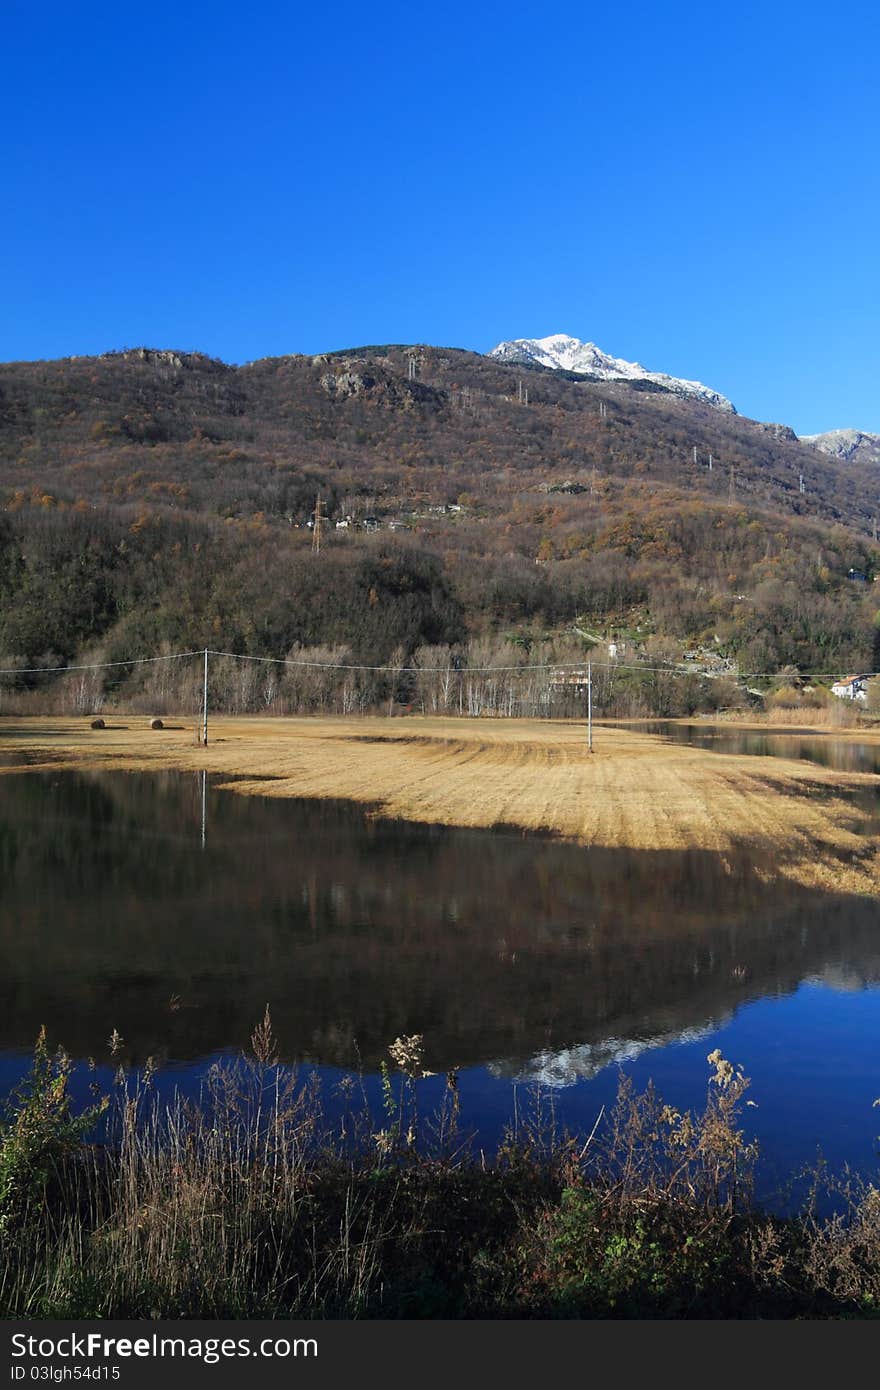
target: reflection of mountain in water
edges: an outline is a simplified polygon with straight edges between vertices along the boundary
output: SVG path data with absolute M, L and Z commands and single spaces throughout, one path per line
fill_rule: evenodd
M 431 1069 L 509 1058 L 512 1071 L 545 1054 L 569 1051 L 572 1067 L 593 1067 L 623 1039 L 633 1047 L 700 1028 L 746 999 L 793 989 L 805 976 L 880 978 L 876 905 L 868 900 L 811 893 L 775 877 L 772 862 L 693 851 L 647 852 L 581 847 L 507 831 L 498 834 L 371 821 L 349 803 L 254 798 L 208 789 L 208 849 L 200 850 L 201 784 L 192 774 L 33 774 L 0 777 L 0 1046 L 28 1047 L 42 1022 L 75 1053 L 100 1055 L 114 1026 L 128 1039 L 134 1056 L 196 1057 L 219 1047 L 243 1045 L 268 1000 L 285 1055 L 338 1064 L 374 1066 L 387 1043 L 400 1033 L 424 1032 Z
M 499 1078 L 557 1088 L 568 1086 L 582 1080 L 592 1079 L 608 1066 L 631 1062 L 650 1049 L 675 1043 L 681 1044 L 699 1041 L 729 1020 L 711 1020 L 702 1028 L 688 1028 L 675 1032 L 668 1032 L 639 1039 L 628 1039 L 611 1036 L 599 1041 L 553 1051 L 542 1051 L 522 1062 L 502 1060 L 488 1064 L 490 1073 Z

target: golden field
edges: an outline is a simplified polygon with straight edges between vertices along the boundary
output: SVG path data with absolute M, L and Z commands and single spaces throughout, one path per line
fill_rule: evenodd
M 774 873 L 817 887 L 873 895 L 880 887 L 880 853 L 876 831 L 857 804 L 858 794 L 878 781 L 868 774 L 842 774 L 801 762 L 713 752 L 667 743 L 636 728 L 594 726 L 594 752 L 588 752 L 584 724 L 564 721 L 427 718 L 220 718 L 211 721 L 207 748 L 196 743 L 193 722 L 169 718 L 165 730 L 152 730 L 146 717 L 107 714 L 105 730 L 91 730 L 87 718 L 0 718 L 0 774 L 27 767 L 90 770 L 202 770 L 237 777 L 229 789 L 237 794 L 341 798 L 368 805 L 374 813 L 421 822 L 473 827 L 508 825 L 560 835 L 582 844 L 651 849 L 704 849 L 723 854 L 748 845 Z M 877 733 L 834 733 L 833 738 L 878 741 Z

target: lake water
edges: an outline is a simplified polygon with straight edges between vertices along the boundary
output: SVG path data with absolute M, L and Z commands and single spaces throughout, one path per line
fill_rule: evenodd
M 773 731 L 687 723 L 668 720 L 629 721 L 621 726 L 659 735 L 668 741 L 703 748 L 714 752 L 801 760 L 841 772 L 856 772 L 880 775 L 880 745 L 841 737 L 833 732 L 818 734 L 812 731 Z
M 160 1086 L 195 1090 L 210 1059 L 243 1047 L 268 1002 L 284 1058 L 320 1072 L 329 1092 L 346 1070 L 362 1071 L 369 1096 L 378 1101 L 376 1072 L 398 1034 L 424 1034 L 427 1066 L 440 1075 L 423 1083 L 425 1108 L 440 1096 L 445 1071 L 459 1067 L 463 1122 L 488 1149 L 539 1087 L 563 1124 L 585 1132 L 614 1095 L 621 1069 L 641 1085 L 648 1079 L 679 1109 L 705 1101 L 708 1053 L 717 1046 L 753 1078 L 747 1124 L 762 1146 L 761 1189 L 765 1197 L 821 1148 L 830 1162 L 874 1172 L 880 1086 L 880 918 L 875 900 L 805 891 L 780 879 L 767 856 L 585 848 L 513 831 L 477 832 L 374 820 L 352 804 L 239 796 L 196 774 L 31 773 L 0 776 L 0 1091 L 21 1076 L 39 1026 L 78 1059 L 96 1058 L 102 1080 L 111 1074 L 107 1040 L 114 1027 L 125 1038 L 124 1060 L 135 1069 L 150 1055 L 161 1063 Z M 876 818 L 866 817 L 865 834 L 877 834 Z

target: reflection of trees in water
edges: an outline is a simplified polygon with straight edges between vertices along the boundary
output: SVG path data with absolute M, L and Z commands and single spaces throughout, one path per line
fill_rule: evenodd
M 371 821 L 351 803 L 257 799 L 209 789 L 207 849 L 201 851 L 201 786 L 192 774 L 34 775 L 0 779 L 0 940 L 4 982 L 0 1038 L 8 1046 L 28 1046 L 41 1023 L 76 1053 L 100 1053 L 111 1028 L 118 1027 L 139 1057 L 149 1052 L 187 1058 L 227 1045 L 242 1046 L 268 1000 L 286 1054 L 326 1062 L 374 1065 L 384 1045 L 399 1033 L 424 1032 L 431 1068 L 536 1054 L 621 1038 L 637 1040 L 700 1026 L 747 998 L 793 988 L 805 976 L 837 971 L 866 980 L 880 977 L 875 904 L 860 899 L 818 895 L 774 877 L 772 860 L 751 855 L 583 848 L 514 832 L 464 831 Z

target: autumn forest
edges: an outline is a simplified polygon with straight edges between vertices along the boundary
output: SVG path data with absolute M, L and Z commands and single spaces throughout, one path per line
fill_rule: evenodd
M 28 674 L 28 668 L 130 659 L 205 646 L 239 655 L 314 659 L 315 668 L 216 665 L 217 696 L 232 712 L 413 707 L 475 713 L 564 712 L 574 693 L 552 682 L 552 670 L 595 652 L 599 702 L 616 712 L 683 713 L 756 699 L 775 671 L 802 685 L 808 673 L 877 670 L 877 480 L 870 468 L 824 457 L 780 425 L 764 425 L 653 389 L 510 365 L 454 349 L 374 347 L 321 356 L 267 359 L 236 368 L 198 354 L 134 349 L 98 357 L 0 365 L 0 668 L 0 707 L 64 697 L 68 708 L 85 710 L 120 695 L 159 711 L 195 698 L 192 669 L 121 667 L 79 678 Z M 665 680 L 663 671 L 695 655 L 692 676 Z M 389 668 L 330 672 L 321 664 Z M 622 659 L 612 671 L 608 643 Z

